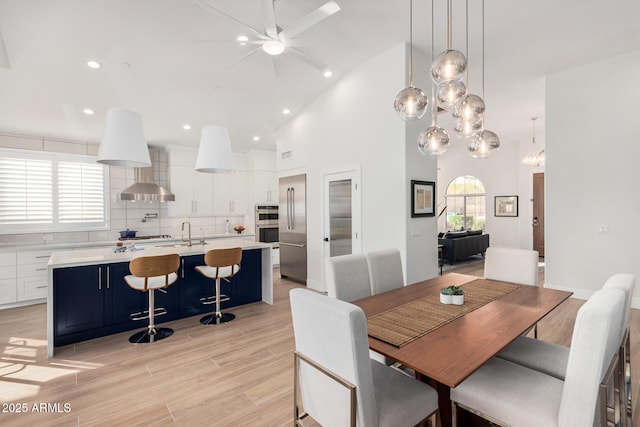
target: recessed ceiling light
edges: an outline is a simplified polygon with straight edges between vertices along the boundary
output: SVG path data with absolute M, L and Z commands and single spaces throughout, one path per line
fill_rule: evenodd
M 262 48 L 267 54 L 272 55 L 278 55 L 284 52 L 285 48 L 284 44 L 278 40 L 270 40 L 264 43 L 263 42 Z
M 183 127 L 184 130 L 189 130 L 191 129 L 191 125 L 189 124 L 184 124 Z
M 290 114 L 290 110 L 288 108 L 284 108 L 282 111 L 283 114 L 286 115 Z
M 260 137 L 259 136 L 255 136 L 251 139 L 254 139 L 252 140 L 256 142 L 260 141 Z
M 324 77 L 327 78 L 331 77 L 332 75 L 332 71 L 328 70 L 325 70 L 323 74 Z
M 237 41 L 242 45 L 246 45 L 249 40 L 247 36 L 242 35 L 237 37 Z
M 93 115 L 94 113 L 95 112 L 91 109 L 88 108 L 84 109 L 83 108 L 83 113 L 87 115 Z
M 89 68 L 97 69 L 101 67 L 101 65 L 99 62 L 92 60 L 91 60 L 87 62 L 87 66 L 91 67 Z

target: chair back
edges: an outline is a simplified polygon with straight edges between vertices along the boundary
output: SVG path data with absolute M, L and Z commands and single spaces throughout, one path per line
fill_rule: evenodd
M 635 276 L 631 274 L 615 274 L 608 279 L 603 286 L 603 289 L 613 288 L 622 290 L 625 294 L 625 306 L 620 329 L 619 344 L 622 342 L 628 322 L 630 311 L 635 285 Z
M 214 268 L 225 267 L 240 264 L 242 257 L 242 248 L 236 247 L 238 248 L 214 249 L 210 250 L 205 254 L 204 259 L 206 265 Z
M 366 253 L 368 267 L 371 285 L 371 290 L 373 295 L 398 288 L 404 287 L 404 280 L 403 276 L 401 255 L 399 249 L 391 248 Z
M 132 259 L 129 264 L 129 269 L 132 275 L 136 277 L 145 278 L 144 289 L 147 289 L 148 278 L 152 277 L 165 276 L 165 286 L 169 286 L 169 275 L 176 272 L 179 268 L 180 264 L 180 256 L 177 254 L 166 254 L 168 255 L 150 256 L 143 256 Z
M 578 311 L 574 327 L 559 412 L 558 421 L 558 426 L 594 426 L 599 411 L 597 407 L 599 388 L 601 382 L 619 347 L 618 335 L 624 310 L 625 297 L 623 292 L 618 289 L 602 289 L 595 292 L 591 297 Z
M 363 310 L 352 304 L 305 289 L 298 288 L 290 291 L 290 299 L 296 351 L 326 369 L 348 381 L 356 387 L 356 410 L 357 426 L 378 426 L 378 420 L 371 364 L 369 353 L 366 320 Z M 347 390 L 329 377 L 302 361 L 297 372 L 304 410 L 320 424 L 326 426 L 349 426 L 350 405 L 349 394 Z
M 538 286 L 538 260 L 539 256 L 538 251 L 513 248 L 493 247 L 488 247 L 485 255 L 484 276 L 485 279 L 497 280 L 524 285 Z
M 326 263 L 327 289 L 328 296 L 344 301 L 350 302 L 364 297 L 371 296 L 371 288 L 366 256 L 362 254 L 349 254 L 328 258 Z

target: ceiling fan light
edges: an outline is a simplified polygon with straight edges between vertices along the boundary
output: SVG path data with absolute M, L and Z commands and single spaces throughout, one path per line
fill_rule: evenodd
M 140 114 L 131 110 L 120 108 L 110 108 L 106 116 L 104 133 L 98 151 L 97 162 L 99 163 L 117 166 L 132 167 L 147 167 L 152 166 L 146 141 L 143 134 L 142 122 Z
M 195 166 L 195 171 L 210 173 L 225 173 L 233 170 L 231 144 L 228 131 L 225 127 L 214 125 L 205 125 L 202 130 L 201 138 Z
M 285 48 L 284 44 L 278 40 L 270 40 L 263 43 L 262 48 L 267 54 L 272 55 L 278 55 L 284 52 Z

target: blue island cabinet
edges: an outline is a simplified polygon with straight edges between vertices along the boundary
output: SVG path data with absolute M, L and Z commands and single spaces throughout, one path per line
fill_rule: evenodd
M 131 321 L 130 314 L 146 310 L 148 306 L 148 298 L 147 293 L 131 289 L 123 279 L 129 273 L 129 262 L 94 265 L 57 268 L 53 269 L 53 325 L 54 347 L 60 346 L 134 329 L 141 329 L 147 327 L 147 320 Z M 161 323 L 177 319 L 214 311 L 214 305 L 203 305 L 199 298 L 214 295 L 215 291 L 214 281 L 203 276 L 194 269 L 198 265 L 203 265 L 203 255 L 192 255 L 182 257 L 178 281 L 167 288 L 165 292 L 155 291 L 156 307 L 164 307 L 168 314 L 156 317 L 156 323 Z M 222 281 L 222 293 L 230 298 L 221 305 L 225 308 L 261 301 L 262 297 L 262 276 L 261 249 L 244 250 L 240 272 L 228 282 Z

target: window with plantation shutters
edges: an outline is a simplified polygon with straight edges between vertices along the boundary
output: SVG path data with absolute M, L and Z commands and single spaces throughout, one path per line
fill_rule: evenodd
M 108 189 L 108 167 L 98 164 L 92 156 L 42 152 L 26 150 L 0 149 L 0 234 L 12 234 L 34 232 L 83 231 L 108 229 L 109 222 Z
M 77 222 L 100 223 L 104 221 L 105 208 L 104 191 L 104 167 L 96 163 L 94 164 L 74 162 L 58 162 L 58 217 L 60 223 L 72 223 Z

